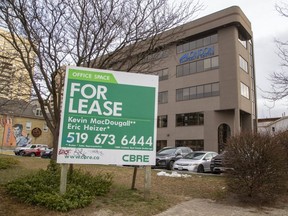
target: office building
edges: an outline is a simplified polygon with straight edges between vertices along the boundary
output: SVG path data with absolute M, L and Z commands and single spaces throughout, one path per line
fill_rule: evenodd
M 20 58 L 18 53 L 12 45 L 4 39 L 1 35 L 9 38 L 10 36 L 8 32 L 0 28 L 0 98 L 3 98 L 11 100 L 16 100 L 14 99 L 29 101 L 31 96 L 31 82 L 28 73 L 23 64 Z M 25 50 L 24 53 L 25 55 Z
M 228 138 L 243 131 L 250 131 L 257 130 L 257 121 L 253 40 L 251 23 L 239 7 L 233 6 L 162 33 L 166 39 L 159 44 L 159 49 L 142 61 L 134 71 L 147 73 L 158 74 L 159 78 L 157 133 L 157 150 L 165 146 L 188 146 L 195 150 L 210 150 L 218 152 L 223 151 Z M 149 67 L 149 71 L 140 71 L 144 64 Z

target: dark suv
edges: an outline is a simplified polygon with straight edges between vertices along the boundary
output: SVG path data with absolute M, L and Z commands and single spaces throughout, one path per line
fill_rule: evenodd
M 156 163 L 155 167 L 158 168 L 165 168 L 169 170 L 171 170 L 175 161 L 183 157 L 189 153 L 194 151 L 191 148 L 187 147 L 164 147 L 164 148 L 158 151 L 156 155 Z
M 225 164 L 224 162 L 226 151 L 221 152 L 223 153 L 216 155 L 218 156 L 213 157 L 210 164 L 210 169 L 212 173 L 221 173 L 232 169 L 231 166 L 227 167 L 227 163 L 226 161 L 226 166 L 224 166 Z

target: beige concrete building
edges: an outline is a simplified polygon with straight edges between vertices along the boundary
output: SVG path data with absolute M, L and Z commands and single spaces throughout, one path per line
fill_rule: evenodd
M 12 100 L 16 99 L 21 100 L 29 101 L 31 96 L 31 82 L 29 78 L 29 75 L 22 62 L 17 52 L 13 46 L 8 42 L 3 37 L 11 38 L 8 32 L 0 28 L 0 97 Z M 24 55 L 27 52 L 23 51 Z M 24 38 L 22 42 L 25 42 Z
M 189 146 L 194 150 L 210 150 L 222 152 L 228 137 L 246 130 L 257 130 L 257 123 L 255 81 L 253 46 L 253 37 L 250 22 L 238 6 L 234 6 L 193 21 L 164 33 L 166 40 L 160 44 L 161 50 L 147 57 L 142 63 L 150 66 L 149 73 L 159 74 L 158 119 L 157 150 L 165 146 Z

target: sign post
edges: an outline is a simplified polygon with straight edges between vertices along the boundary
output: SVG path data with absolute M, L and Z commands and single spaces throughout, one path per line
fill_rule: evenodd
M 58 151 L 57 154 L 57 163 L 86 164 L 106 164 L 129 165 L 154 165 L 156 157 L 156 130 L 158 91 L 158 76 L 142 74 L 119 72 L 105 70 L 76 67 L 67 67 L 66 72 L 60 130 Z
M 68 164 L 61 164 L 61 169 L 60 184 L 60 194 L 62 195 L 66 193 L 67 183 L 67 176 L 68 168 Z

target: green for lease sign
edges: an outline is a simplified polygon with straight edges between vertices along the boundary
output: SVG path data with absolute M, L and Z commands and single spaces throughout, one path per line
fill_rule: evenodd
M 61 116 L 61 121 L 57 161 L 59 163 L 105 164 L 155 165 L 156 133 L 157 105 L 158 85 L 158 76 L 94 69 L 78 67 L 68 67 L 66 71 L 63 105 Z

